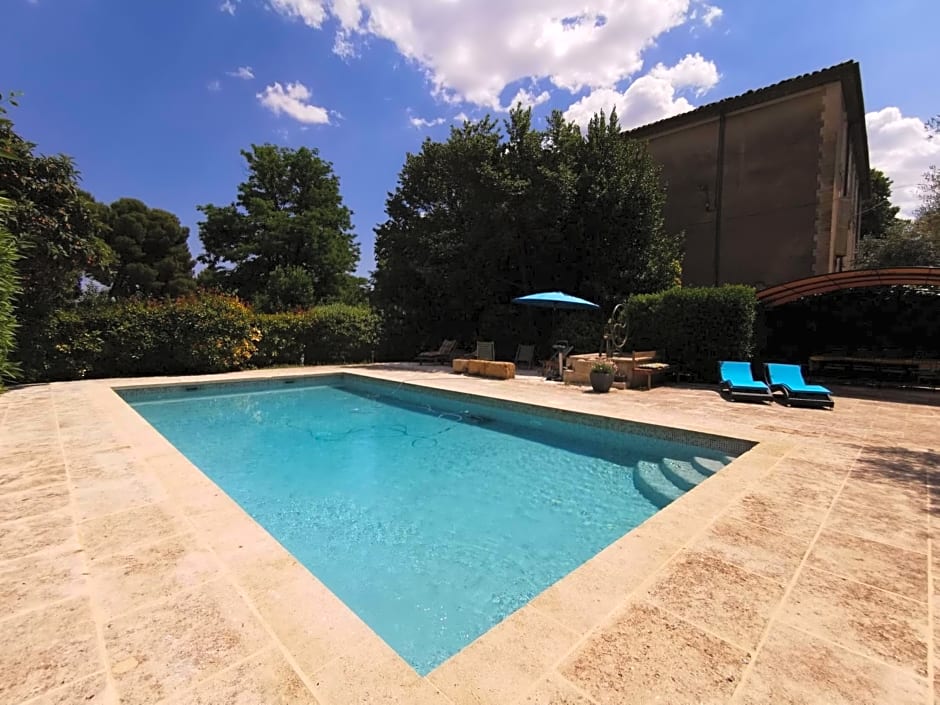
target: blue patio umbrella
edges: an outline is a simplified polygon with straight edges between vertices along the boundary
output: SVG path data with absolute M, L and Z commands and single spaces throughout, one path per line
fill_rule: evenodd
M 557 309 L 600 309 L 599 305 L 586 300 L 561 292 L 558 291 L 554 292 L 547 292 L 537 293 L 519 297 L 512 299 L 513 303 L 538 307 Z
M 555 320 L 555 310 L 560 309 L 600 309 L 598 304 L 561 292 L 557 291 L 537 293 L 519 297 L 512 299 L 512 303 L 523 305 L 552 309 L 552 338 L 554 338 Z M 559 351 L 559 377 L 561 377 L 563 361 Z

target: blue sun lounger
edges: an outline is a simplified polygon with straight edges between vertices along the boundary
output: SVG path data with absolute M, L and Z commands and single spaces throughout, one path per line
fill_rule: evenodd
M 829 389 L 820 385 L 807 384 L 803 378 L 800 366 L 798 365 L 775 363 L 767 363 L 765 367 L 768 382 L 772 391 L 779 391 L 783 393 L 784 401 L 787 405 L 798 404 L 834 408 L 834 402 Z
M 728 394 L 733 401 L 743 400 L 756 401 L 772 401 L 773 397 L 770 388 L 762 382 L 754 379 L 751 372 L 750 362 L 722 361 L 719 364 L 719 374 L 721 381 L 719 385 L 719 390 Z

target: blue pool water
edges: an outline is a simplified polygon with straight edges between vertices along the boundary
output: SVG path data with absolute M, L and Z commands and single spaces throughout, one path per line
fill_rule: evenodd
M 149 422 L 238 503 L 421 674 L 425 674 L 687 489 L 711 474 L 731 458 L 716 451 L 577 424 L 461 398 L 372 383 L 346 375 L 289 385 L 282 382 L 126 391 L 121 394 Z

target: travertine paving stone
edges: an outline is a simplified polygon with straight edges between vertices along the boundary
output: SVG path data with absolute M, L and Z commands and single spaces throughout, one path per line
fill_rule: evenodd
M 391 703 L 595 705 L 645 703 L 819 703 L 929 703 L 940 690 L 927 680 L 938 673 L 939 551 L 930 545 L 940 526 L 940 397 L 867 390 L 870 400 L 838 395 L 834 412 L 725 402 L 710 388 L 665 387 L 600 395 L 523 376 L 508 382 L 469 379 L 426 367 L 379 365 L 346 370 L 383 379 L 748 440 L 759 444 L 711 479 L 617 541 L 422 679 L 351 611 L 207 478 L 115 395 L 108 380 L 33 386 L 0 394 L 0 702 L 57 705 L 139 703 L 221 705 Z M 148 385 L 275 377 L 341 371 L 338 367 L 138 381 Z
M 681 555 L 679 559 L 662 570 L 661 576 L 644 596 L 648 601 L 743 648 L 750 650 L 756 646 L 773 610 L 782 598 L 784 590 L 783 584 L 711 557 L 689 552 Z
M 750 657 L 748 653 L 648 604 L 633 604 L 611 624 L 587 642 L 561 670 L 563 675 L 603 705 L 698 702 L 707 705 L 726 702 L 733 692 Z
M 40 609 L 19 614 L 1 622 L 2 634 L 0 641 L 0 703 L 18 703 L 101 670 L 102 664 L 97 646 L 95 628 L 87 598 L 78 597 Z
M 870 660 L 825 641 L 782 625 L 772 633 L 734 700 L 735 705 L 803 705 L 813 703 L 832 705 L 918 705 L 927 702 L 928 683 L 909 672 Z
M 911 670 L 923 676 L 927 676 L 927 605 L 826 572 L 806 567 L 784 606 L 781 617 L 784 622 L 848 648 Z

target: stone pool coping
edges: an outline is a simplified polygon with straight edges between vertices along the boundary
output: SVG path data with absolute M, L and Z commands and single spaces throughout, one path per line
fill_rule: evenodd
M 861 447 L 806 441 L 811 426 L 840 416 L 755 406 L 756 423 L 733 404 L 724 418 L 698 409 L 714 395 L 706 390 L 627 391 L 601 396 L 527 379 L 501 383 L 385 366 L 270 370 L 224 375 L 135 380 L 103 380 L 34 387 L 0 397 L 7 419 L 49 395 L 56 432 L 68 492 L 67 549 L 78 555 L 89 580 L 50 605 L 87 607 L 83 630 L 93 625 L 96 658 L 87 657 L 71 674 L 77 683 L 94 683 L 102 702 L 216 702 L 226 688 L 256 687 L 259 700 L 334 704 L 359 702 L 454 703 L 645 702 L 668 692 L 718 703 L 736 695 L 741 680 L 754 679 L 756 655 L 793 638 L 793 618 L 775 630 L 769 627 L 811 554 L 787 550 L 767 557 L 767 545 L 747 546 L 748 536 L 715 541 L 717 518 L 761 537 L 763 544 L 816 543 L 822 531 L 822 508 L 799 504 L 790 513 L 767 488 L 783 481 L 775 471 L 784 461 L 821 468 L 834 497 L 844 486 Z M 331 374 L 339 372 L 552 408 L 563 408 L 634 423 L 661 423 L 695 434 L 724 435 L 756 443 L 751 450 L 580 566 L 426 676 L 419 676 L 340 600 L 116 394 L 113 389 Z M 925 658 L 879 654 L 856 644 L 841 649 L 869 670 L 886 669 L 900 693 L 918 696 L 895 702 L 924 702 L 918 694 L 932 693 L 932 639 L 925 639 Z M 672 637 L 695 658 L 663 655 L 664 686 L 648 681 L 647 665 L 614 654 L 624 634 L 655 652 Z M 696 582 L 726 612 L 724 620 L 688 613 L 682 602 L 697 603 Z M 9 689 L 23 701 L 49 690 L 47 681 L 32 676 Z M 797 630 L 798 638 L 821 638 L 825 648 L 837 649 L 837 639 Z M 634 685 L 611 686 L 609 665 Z M 26 610 L 0 624 L 5 626 L 43 613 Z M 749 499 L 763 491 L 766 502 L 757 515 Z M 148 575 L 146 585 L 127 578 L 132 568 Z M 701 691 L 678 687 L 689 678 L 701 680 Z M 13 428 L 22 428 L 28 446 L 31 425 L 14 419 Z M 844 534 L 862 542 L 868 538 L 861 529 Z M 0 576 L 8 563 L 0 552 Z M 814 472 L 803 479 L 812 488 Z

